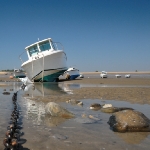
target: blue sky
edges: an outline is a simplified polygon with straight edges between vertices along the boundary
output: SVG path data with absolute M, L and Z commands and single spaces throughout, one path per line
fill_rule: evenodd
M 39 39 L 41 40 L 49 37 L 53 39 L 53 41 L 61 42 L 67 55 L 68 59 L 67 63 L 69 68 L 71 66 L 77 67 L 81 71 L 103 71 L 101 70 L 110 71 L 150 71 L 150 0 L 12 0 L 0 0 L 0 44 L 0 49 L 1 53 L 0 62 L 0 70 L 7 69 L 20 68 L 21 62 L 18 56 L 23 52 L 25 47 L 35 42 Z

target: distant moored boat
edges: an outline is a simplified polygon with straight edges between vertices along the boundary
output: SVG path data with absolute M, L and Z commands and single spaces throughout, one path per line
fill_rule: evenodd
M 20 69 L 14 69 L 14 77 L 17 78 L 22 78 L 26 77 L 25 72 L 24 72 Z
M 75 68 L 71 67 L 73 68 L 70 68 L 66 71 L 65 71 L 63 76 L 65 76 L 67 80 L 68 79 L 73 80 L 80 76 L 79 70 Z

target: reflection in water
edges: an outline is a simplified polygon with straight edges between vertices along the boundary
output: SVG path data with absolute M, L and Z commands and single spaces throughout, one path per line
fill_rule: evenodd
M 45 124 L 50 127 L 54 127 L 60 124 L 66 120 L 67 119 L 57 117 L 53 117 L 49 115 L 46 115 L 45 112 L 45 104 L 43 102 L 39 102 L 33 101 L 27 98 L 26 97 L 23 101 L 23 104 L 26 108 L 25 117 L 30 120 L 32 120 L 32 121 L 34 125 L 39 125 L 37 126 L 44 124 Z
M 34 125 L 40 125 L 43 123 L 47 124 L 46 125 L 51 127 L 56 126 L 62 122 L 64 122 L 66 119 L 55 117 L 48 116 L 46 115 L 45 117 L 45 105 L 43 102 L 39 102 L 31 100 L 31 96 L 32 98 L 34 97 L 41 96 L 43 97 L 48 95 L 52 95 L 65 94 L 65 93 L 70 94 L 74 94 L 71 92 L 73 91 L 68 88 L 70 87 L 66 85 L 68 84 L 58 83 L 37 83 L 33 84 L 29 84 L 25 87 L 24 92 L 24 97 L 23 104 L 26 108 L 27 110 L 25 115 L 27 119 L 31 119 L 32 120 Z
M 117 135 L 127 143 L 130 144 L 140 144 L 147 136 L 148 138 L 149 133 L 147 132 L 134 132 L 120 133 L 115 132 L 116 136 Z
M 25 115 L 27 119 L 32 119 L 33 123 L 37 125 L 40 125 L 43 121 L 43 119 L 45 115 L 45 107 L 44 103 L 40 102 L 33 101 L 27 98 L 26 97 L 23 101 L 23 104 L 26 108 L 27 109 Z
M 62 90 L 63 91 L 67 93 L 68 94 L 73 94 L 71 87 L 70 89 L 70 84 L 60 83 L 58 85 Z
M 32 84 L 29 84 L 25 87 L 24 92 L 25 90 L 25 94 L 27 94 L 33 97 L 36 96 L 43 96 L 43 97 L 47 95 L 52 95 L 63 94 L 67 93 L 68 94 L 73 94 L 68 85 L 67 84 L 59 83 L 36 83 Z
M 44 120 L 46 125 L 50 127 L 55 127 L 62 123 L 66 121 L 68 119 L 57 117 L 51 117 L 46 115 Z

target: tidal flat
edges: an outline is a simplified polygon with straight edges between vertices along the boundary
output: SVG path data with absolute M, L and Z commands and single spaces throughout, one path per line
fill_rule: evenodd
M 11 113 L 13 109 L 12 98 L 14 92 L 19 91 L 17 97 L 18 108 L 20 111 L 20 116 L 23 135 L 19 138 L 26 140 L 21 149 L 26 150 L 44 150 L 48 149 L 65 150 L 86 150 L 113 150 L 111 149 L 120 150 L 142 150 L 140 149 L 149 150 L 150 148 L 149 142 L 150 140 L 150 132 L 132 132 L 120 133 L 112 131 L 107 123 L 112 113 L 105 113 L 100 110 L 95 111 L 90 109 L 90 105 L 94 103 L 105 104 L 111 104 L 116 107 L 129 107 L 141 112 L 149 118 L 150 110 L 150 77 L 146 76 L 132 77 L 128 79 L 124 78 L 111 78 L 102 79 L 97 76 L 85 76 L 85 78 L 68 81 L 61 81 L 57 83 L 35 83 L 34 86 L 30 84 L 25 87 L 24 90 L 20 89 L 22 83 L 17 81 L 1 82 L 0 85 L 0 121 L 0 139 L 2 143 L 9 124 Z M 49 102 L 54 102 L 60 104 L 64 108 L 73 113 L 75 117 L 71 119 L 68 119 L 50 116 L 45 114 L 45 105 Z M 84 105 L 77 105 L 65 102 L 72 99 L 82 101 Z M 3 144 L 0 144 L 0 149 L 4 149 Z M 4 92 L 7 92 L 11 94 L 4 95 Z

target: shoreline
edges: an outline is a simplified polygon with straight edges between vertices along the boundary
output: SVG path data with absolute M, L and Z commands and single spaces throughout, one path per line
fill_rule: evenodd
M 106 71 L 109 75 L 109 73 L 112 74 L 120 74 L 118 73 L 123 74 L 125 73 L 126 74 L 132 73 L 130 74 L 150 74 L 150 71 L 140 71 L 134 72 L 136 71 L 132 72 L 134 71 L 113 71 L 109 72 L 108 70 L 108 72 Z M 85 71 L 81 72 L 83 71 L 79 72 L 82 74 L 97 74 L 101 73 L 101 71 L 95 72 L 83 72 Z M 11 74 L 14 72 L 0 71 L 0 75 Z
M 150 71 L 146 71 L 134 72 L 126 71 L 128 72 L 107 72 L 107 74 L 150 74 Z M 100 74 L 102 72 L 80 72 L 80 74 Z

